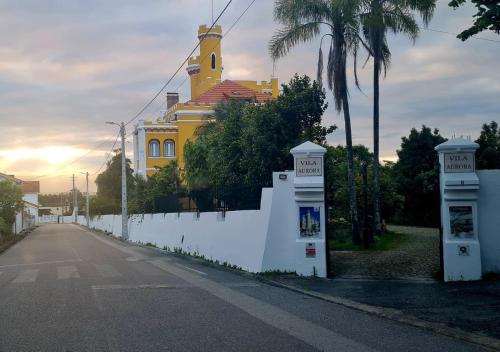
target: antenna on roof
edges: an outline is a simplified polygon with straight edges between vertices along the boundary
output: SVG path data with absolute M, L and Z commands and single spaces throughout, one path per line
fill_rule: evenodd
M 211 7 L 212 21 L 212 25 L 214 22 L 214 11 L 213 0 L 211 0 Z

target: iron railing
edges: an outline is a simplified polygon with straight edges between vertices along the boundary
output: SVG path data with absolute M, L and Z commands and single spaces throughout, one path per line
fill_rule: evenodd
M 272 187 L 272 182 L 267 182 L 256 185 L 238 185 L 211 187 L 186 191 L 182 191 L 171 194 L 155 197 L 153 201 L 151 212 L 156 213 L 189 212 L 221 212 L 241 210 L 256 210 L 260 209 L 262 189 L 268 187 Z

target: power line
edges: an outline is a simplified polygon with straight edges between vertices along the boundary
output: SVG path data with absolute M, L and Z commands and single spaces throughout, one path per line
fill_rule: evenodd
M 459 34 L 457 33 L 448 32 L 446 31 L 433 29 L 429 28 L 425 28 L 426 30 L 434 32 L 446 34 L 456 36 Z M 487 41 L 491 42 L 500 43 L 500 40 L 497 40 L 480 37 L 472 36 L 470 38 L 478 40 Z
M 165 89 L 180 71 L 185 64 L 198 48 L 201 42 L 208 34 L 214 27 L 219 20 L 225 12 L 233 0 L 229 0 L 228 2 L 212 24 L 201 40 L 200 39 L 196 45 L 174 73 L 167 81 L 162 87 L 144 107 L 132 118 L 124 125 L 128 125 L 142 114 L 158 97 Z M 64 169 L 71 165 L 72 165 L 81 160 L 100 147 L 106 143 L 112 140 L 108 139 L 98 144 L 92 149 L 68 163 L 61 168 L 55 171 L 59 171 Z M 95 174 L 99 173 L 104 166 L 107 162 L 111 153 L 115 146 L 117 141 L 118 137 L 117 137 L 110 152 L 109 152 L 104 162 Z M 50 174 L 42 175 L 36 177 L 41 178 L 48 177 Z
M 92 175 L 99 174 L 102 169 L 107 163 L 114 149 L 120 135 L 119 133 L 118 133 L 114 142 L 112 146 L 110 151 L 107 154 L 104 162 L 97 171 L 91 174 Z
M 241 19 L 255 2 L 257 0 L 252 0 L 248 6 L 245 9 L 231 25 L 229 28 L 222 37 L 223 38 L 227 37 L 232 30 Z M 178 92 L 179 90 L 185 83 L 189 77 L 187 76 L 175 90 L 176 91 Z M 204 62 L 206 58 L 210 56 L 211 55 L 207 54 L 201 59 L 200 64 Z M 163 105 L 167 104 L 164 100 L 160 105 L 159 103 L 158 109 L 161 109 Z M 215 44 L 209 51 L 210 52 L 219 44 Z M 133 134 L 133 131 L 126 136 L 129 137 Z
M 161 88 L 135 116 L 125 123 L 125 125 L 128 125 L 142 114 L 157 98 L 165 89 L 175 77 L 179 71 L 183 68 L 185 64 L 198 48 L 201 42 L 208 34 L 214 27 L 215 25 L 227 9 L 233 0 L 229 0 L 228 2 L 215 20 L 212 24 L 208 31 L 203 36 L 202 40 L 199 40 L 195 47 L 192 50 L 189 55 L 185 58 L 181 64 L 174 73 Z
M 255 2 L 257 0 L 252 0 L 250 3 L 240 15 L 232 24 L 226 32 L 222 37 L 223 38 L 227 37 L 231 31 L 246 13 Z M 189 77 L 186 77 L 175 90 L 176 91 L 178 92 L 181 87 L 185 84 L 188 78 Z M 210 54 L 206 54 L 202 59 L 200 62 L 200 66 L 202 62 L 203 63 L 206 58 L 210 56 Z M 219 44 L 215 44 L 209 51 L 210 52 Z

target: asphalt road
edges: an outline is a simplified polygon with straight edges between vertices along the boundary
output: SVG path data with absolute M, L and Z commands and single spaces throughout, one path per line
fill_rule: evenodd
M 86 231 L 77 225 L 44 225 L 0 256 L 0 351 L 265 351 L 455 351 L 484 351 L 479 347 L 377 317 L 256 281 L 250 277 L 167 255 L 155 250 L 138 247 Z

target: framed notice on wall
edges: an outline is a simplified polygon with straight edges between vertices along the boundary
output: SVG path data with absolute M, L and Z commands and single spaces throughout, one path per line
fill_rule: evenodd
M 300 233 L 300 237 L 309 237 L 320 236 L 321 227 L 320 224 L 320 207 L 299 207 L 299 219 Z
M 463 239 L 468 239 L 474 237 L 474 230 L 473 209 L 471 205 L 467 205 L 463 206 L 449 206 L 450 230 L 450 234 L 452 238 Z

